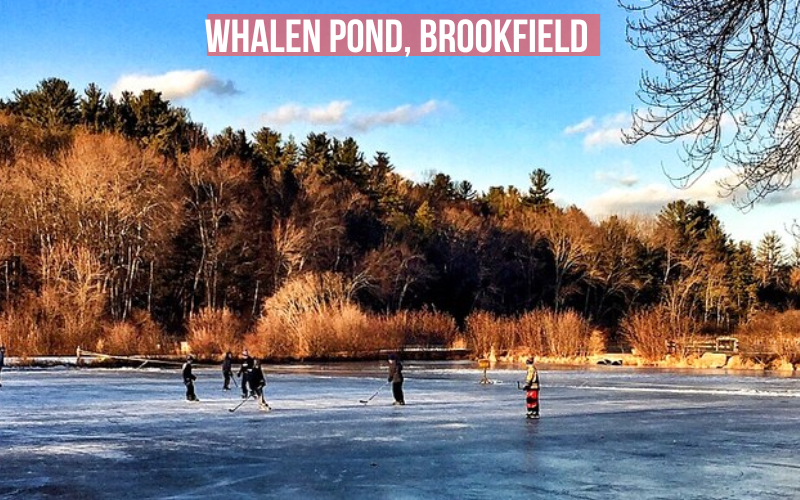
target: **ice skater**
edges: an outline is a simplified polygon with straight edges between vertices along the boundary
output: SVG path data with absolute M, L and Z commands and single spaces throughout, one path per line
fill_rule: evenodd
M 0 346 L 0 387 L 2 387 L 2 381 L 1 377 L 2 371 L 4 365 L 5 351 L 5 346 L 3 345 L 4 346 Z
M 229 350 L 225 355 L 222 366 L 222 370 L 224 381 L 223 390 L 228 391 L 230 390 L 230 382 L 233 377 L 232 366 L 232 354 Z
M 394 399 L 394 405 L 405 405 L 403 389 L 403 383 L 404 379 L 402 374 L 403 366 L 402 362 L 393 354 L 390 354 L 388 358 L 389 370 L 388 382 L 392 382 L 392 391 Z
M 246 348 L 242 354 L 243 357 L 241 366 L 237 373 L 237 377 L 241 377 L 241 381 L 242 399 L 247 398 L 251 395 L 248 390 L 248 381 L 249 377 L 254 365 L 254 359 L 250 357 L 249 353 Z
M 524 388 L 526 391 L 526 400 L 527 418 L 539 418 L 539 413 L 540 409 L 539 402 L 539 390 L 540 388 L 538 372 L 534 364 L 534 357 L 532 356 L 526 360 L 527 370 Z
M 186 401 L 199 401 L 195 393 L 194 382 L 196 379 L 192 372 L 192 364 L 194 359 L 192 355 L 188 355 L 186 361 L 183 366 L 182 371 L 183 380 L 186 387 Z
M 266 385 L 266 381 L 262 369 L 261 363 L 257 358 L 254 362 L 253 369 L 251 370 L 248 382 L 258 402 L 259 409 L 265 411 L 270 411 L 271 407 L 267 404 L 264 393 L 264 389 Z

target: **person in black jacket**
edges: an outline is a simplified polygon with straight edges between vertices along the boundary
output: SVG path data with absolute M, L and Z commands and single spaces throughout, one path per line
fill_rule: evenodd
M 195 379 L 196 381 L 196 376 L 193 375 L 192 370 L 193 356 L 189 355 L 186 361 L 183 366 L 182 371 L 183 380 L 186 387 L 186 397 L 187 401 L 199 401 L 195 393 L 194 384 Z
M 222 372 L 224 377 L 224 381 L 223 390 L 227 391 L 230 390 L 230 382 L 233 376 L 232 367 L 232 354 L 229 350 L 225 356 L 222 366 Z
M 390 354 L 388 359 L 389 365 L 389 371 L 388 382 L 392 382 L 392 389 L 394 400 L 394 405 L 405 405 L 403 390 L 402 386 L 404 380 L 402 372 L 403 366 L 401 362 L 394 354 Z
M 266 384 L 265 377 L 262 370 L 261 363 L 259 360 L 255 360 L 248 382 L 252 391 L 253 391 L 258 402 L 259 409 L 266 411 L 272 410 L 265 400 L 264 391 Z
M 242 354 L 243 358 L 242 363 L 238 372 L 237 373 L 237 377 L 241 377 L 242 398 L 246 398 L 250 395 L 248 391 L 248 381 L 252 370 L 254 366 L 254 359 L 250 357 L 248 351 L 245 349 Z

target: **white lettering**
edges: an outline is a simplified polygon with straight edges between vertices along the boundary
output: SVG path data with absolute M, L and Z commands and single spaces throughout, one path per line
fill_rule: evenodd
M 220 20 L 216 18 L 213 31 L 211 25 L 211 20 L 206 19 L 206 25 L 208 49 L 209 52 L 227 52 L 227 45 L 229 24 L 230 20 L 225 18 L 224 22 L 224 28 L 220 28 Z
M 254 34 L 253 39 L 251 43 L 250 52 L 256 52 L 258 45 L 262 47 L 261 52 L 269 52 L 269 48 L 267 42 L 266 30 L 263 19 L 256 19 L 254 27 Z
M 500 48 L 501 44 L 505 47 L 506 53 L 511 51 L 510 47 L 506 38 L 506 31 L 508 28 L 511 20 L 506 20 L 503 24 L 502 30 L 500 27 L 500 20 L 495 20 L 495 32 L 494 36 L 495 42 L 495 52 L 501 52 Z
M 372 44 L 375 43 L 375 51 L 379 53 L 383 51 L 383 20 L 378 20 L 377 27 L 374 20 L 368 18 L 366 28 L 367 33 L 366 38 L 366 52 L 372 52 Z
M 330 42 L 331 52 L 336 52 L 336 41 L 345 39 L 345 23 L 340 20 L 331 20 L 331 38 Z
M 587 38 L 588 28 L 587 24 L 584 20 L 574 19 L 571 22 L 571 50 L 573 53 L 580 52 L 584 52 L 587 48 Z M 580 31 L 581 37 L 580 44 L 578 44 L 577 38 L 578 26 L 581 27 Z
M 352 52 L 358 53 L 363 49 L 364 41 L 364 29 L 363 24 L 359 19 L 354 19 L 349 22 L 347 26 L 348 32 L 347 41 L 348 45 L 348 49 Z M 357 30 L 357 45 L 353 45 L 353 35 Z
M 520 26 L 524 25 L 528 22 L 525 20 L 516 19 L 513 21 L 514 43 L 514 53 L 519 53 L 519 49 L 520 41 L 526 38 L 525 34 L 520 31 Z
M 540 20 L 538 32 L 539 44 L 538 52 L 553 52 L 553 47 L 544 47 L 545 40 L 551 38 L 551 34 L 545 31 L 545 26 L 552 24 L 552 20 Z
M 273 18 L 270 22 L 270 37 L 272 52 L 277 53 L 284 53 L 285 49 L 277 44 L 277 32 L 276 25 L 277 21 Z
M 309 41 L 314 52 L 320 52 L 320 39 L 319 20 L 315 18 L 313 26 L 310 19 L 305 19 L 303 22 L 303 52 L 309 52 Z
M 555 38 L 556 52 L 562 53 L 570 51 L 569 47 L 561 47 L 561 20 L 555 20 Z
M 300 47 L 293 47 L 293 39 L 299 39 L 299 33 L 295 33 L 293 30 L 294 26 L 300 26 L 300 20 L 286 20 L 286 51 L 289 52 L 296 53 L 301 51 Z
M 492 46 L 491 23 L 487 20 L 481 20 L 476 24 L 475 33 L 476 40 L 475 45 L 478 51 L 482 53 L 490 52 Z M 483 40 L 487 43 L 485 45 L 481 44 Z M 484 32 L 480 31 L 483 26 Z
M 232 50 L 234 53 L 238 52 L 238 41 L 242 40 L 243 47 L 242 52 L 248 52 L 247 40 L 249 36 L 249 23 L 247 19 L 243 20 L 243 28 L 241 32 L 237 31 L 238 20 L 234 19 L 232 25 L 231 31 L 232 37 Z
M 467 20 L 460 20 L 457 26 L 457 30 L 458 50 L 461 52 L 468 53 L 472 51 L 473 47 L 473 24 Z M 466 34 L 463 32 L 466 27 Z M 465 38 L 467 43 L 464 43 Z
M 386 52 L 391 53 L 400 51 L 402 46 L 402 24 L 397 20 L 387 20 L 386 27 Z M 392 46 L 393 34 L 396 44 Z
M 439 23 L 440 32 L 439 47 L 439 52 L 455 52 L 455 47 L 456 43 L 454 38 L 455 30 L 455 24 L 452 20 L 442 19 Z M 449 47 L 449 49 L 445 47 Z
M 435 22 L 431 20 L 421 20 L 421 52 L 426 53 L 436 51 L 437 41 L 435 37 L 436 27 Z M 427 40 L 429 40 L 431 45 L 429 47 Z

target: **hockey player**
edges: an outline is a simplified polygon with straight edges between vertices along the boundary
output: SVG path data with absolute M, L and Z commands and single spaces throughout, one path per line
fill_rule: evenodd
M 389 368 L 388 382 L 392 382 L 392 389 L 394 400 L 394 405 L 405 405 L 404 395 L 402 386 L 404 380 L 402 372 L 403 366 L 399 359 L 394 354 L 390 354 L 388 358 Z
M 526 398 L 527 418 L 539 418 L 539 387 L 540 389 L 538 372 L 534 364 L 534 357 L 530 357 L 526 360 L 527 370 L 525 384 L 523 388 L 526 390 Z
M 194 359 L 192 355 L 188 355 L 186 361 L 183 366 L 182 371 L 183 380 L 186 387 L 186 397 L 187 401 L 199 401 L 195 393 L 194 382 L 196 379 L 192 372 L 192 364 Z
M 266 411 L 272 410 L 265 400 L 264 391 L 266 384 L 265 377 L 262 370 L 261 363 L 259 360 L 255 360 L 248 382 L 258 402 L 259 409 Z
M 230 382 L 233 376 L 232 367 L 232 354 L 229 350 L 225 355 L 222 366 L 222 370 L 224 381 L 223 390 L 228 391 L 230 390 Z
M 245 349 L 242 354 L 243 359 L 240 368 L 237 373 L 237 377 L 241 377 L 241 383 L 242 397 L 243 399 L 249 397 L 248 386 L 248 381 L 249 377 L 254 365 L 254 359 L 249 356 L 249 352 Z

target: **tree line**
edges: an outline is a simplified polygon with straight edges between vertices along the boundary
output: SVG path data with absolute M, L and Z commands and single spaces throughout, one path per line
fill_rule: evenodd
M 541 168 L 533 168 L 527 190 L 498 185 L 478 194 L 471 183 L 438 172 L 418 183 L 398 175 L 387 151 L 367 157 L 354 138 L 312 132 L 300 142 L 266 126 L 252 133 L 226 128 L 214 136 L 154 90 L 112 96 L 91 83 L 80 95 L 60 78 L 49 78 L 0 102 L 0 335 L 34 352 L 68 351 L 81 343 L 108 341 L 122 330 L 137 339 L 159 330 L 174 339 L 186 337 L 200 317 L 218 317 L 241 338 L 271 312 L 301 300 L 284 290 L 313 275 L 320 279 L 305 291 L 326 305 L 340 299 L 366 313 L 389 316 L 430 310 L 452 319 L 456 334 L 469 330 L 469 317 L 519 318 L 535 310 L 577 315 L 612 341 L 629 340 L 634 317 L 646 310 L 691 322 L 693 332 L 732 332 L 760 311 L 796 309 L 800 300 L 800 252 L 784 248 L 777 234 L 769 233 L 756 245 L 733 241 L 704 202 L 673 201 L 654 216 L 610 217 L 594 221 L 576 206 L 559 207 L 550 199 L 550 174 Z M 335 283 L 336 293 L 325 289 L 325 283 Z

